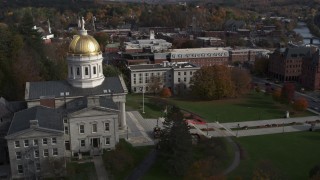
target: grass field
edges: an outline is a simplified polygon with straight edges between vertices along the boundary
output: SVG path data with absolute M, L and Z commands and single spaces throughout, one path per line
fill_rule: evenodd
M 268 96 L 263 93 L 252 92 L 246 96 L 241 98 L 223 100 L 205 101 L 196 101 L 176 99 L 171 98 L 166 100 L 176 105 L 183 109 L 187 110 L 196 114 L 205 119 L 206 121 L 211 122 L 218 121 L 222 123 L 225 122 L 234 122 L 249 121 L 260 120 L 273 119 L 280 118 L 284 116 L 287 110 L 292 110 L 288 106 L 274 101 L 270 95 Z M 150 97 L 146 96 L 145 99 L 145 113 L 143 116 L 146 118 L 157 118 L 162 115 L 163 107 L 159 106 L 157 102 Z M 142 111 L 142 95 L 136 95 L 127 95 L 127 110 L 133 109 Z M 313 113 L 306 111 L 301 113 L 291 114 L 291 117 L 307 116 L 314 115 Z
M 67 175 L 66 179 L 73 180 L 84 180 L 97 179 L 94 163 L 92 162 L 81 163 L 73 162 L 69 162 L 71 163 L 67 163 Z
M 308 179 L 308 174 L 310 169 L 315 165 L 320 163 L 320 130 L 315 132 L 302 132 L 279 134 L 268 135 L 247 137 L 243 137 L 235 139 L 241 146 L 243 150 L 244 159 L 241 162 L 239 167 L 235 171 L 231 173 L 230 178 L 233 179 L 236 177 L 242 177 L 242 179 L 252 179 L 251 177 L 254 170 L 258 165 L 261 161 L 267 160 L 270 161 L 273 167 L 278 169 L 283 175 L 286 179 L 295 179 L 299 180 L 304 179 Z

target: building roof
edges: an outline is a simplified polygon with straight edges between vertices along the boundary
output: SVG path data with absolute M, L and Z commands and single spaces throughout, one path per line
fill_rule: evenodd
M 56 98 L 63 98 L 64 96 L 65 95 L 61 93 L 68 93 L 70 94 L 65 96 L 70 97 L 84 96 L 95 95 L 100 95 L 108 93 L 109 95 L 112 91 L 113 94 L 126 93 L 127 93 L 127 90 L 123 80 L 121 76 L 117 76 L 119 77 L 106 77 L 102 84 L 96 87 L 92 88 L 80 88 L 74 87 L 67 82 L 66 80 L 58 81 L 53 81 L 31 82 L 27 82 L 26 87 L 25 101 L 26 100 L 33 100 L 40 99 L 40 97 L 54 96 Z
M 311 54 L 311 48 L 307 47 L 296 47 L 292 48 L 286 48 L 285 52 L 283 53 L 285 53 L 285 57 L 288 59 L 289 58 L 302 58 L 308 56 L 312 55 Z
M 91 97 L 89 98 L 85 97 L 77 98 L 67 103 L 66 107 L 67 113 L 72 113 L 80 110 L 83 109 L 91 107 L 102 107 L 110 109 L 117 110 L 119 109 L 118 105 L 112 100 L 111 96 L 108 97 L 104 96 L 100 96 L 98 97 Z M 65 107 L 61 107 L 60 110 L 65 111 Z
M 169 69 L 184 68 L 195 68 L 199 67 L 195 65 L 188 62 L 173 62 L 171 63 L 167 61 L 165 61 L 161 63 L 163 64 L 149 64 L 133 65 L 129 66 L 130 70 L 144 70 L 148 69 L 159 70 Z
M 30 128 L 30 120 L 38 120 L 38 124 L 40 128 L 42 128 L 54 130 L 63 131 L 63 122 L 60 115 L 55 109 L 49 108 L 42 106 L 37 106 L 17 112 L 14 116 L 10 127 L 7 135 L 10 135 Z

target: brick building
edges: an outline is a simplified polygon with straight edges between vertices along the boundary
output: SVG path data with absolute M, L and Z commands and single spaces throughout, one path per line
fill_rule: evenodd
M 269 71 L 269 75 L 276 79 L 280 80 L 281 81 L 300 81 L 300 78 L 302 70 L 302 61 L 311 56 L 311 48 L 309 47 L 296 47 L 294 48 L 282 48 L 278 49 L 270 56 Z
M 242 63 L 247 62 L 251 62 L 255 61 L 256 56 L 259 55 L 264 55 L 270 53 L 270 51 L 265 49 L 234 49 L 229 51 L 229 57 L 230 63 L 238 62 Z
M 172 49 L 170 52 L 170 61 L 173 62 L 188 62 L 192 64 L 196 65 L 200 67 L 202 66 L 223 65 L 228 65 L 229 53 L 227 50 L 220 48 L 193 48 L 191 49 Z
M 316 90 L 320 89 L 320 53 L 318 49 L 312 56 L 311 58 L 307 58 L 303 61 L 302 66 L 301 83 L 304 88 L 312 90 Z

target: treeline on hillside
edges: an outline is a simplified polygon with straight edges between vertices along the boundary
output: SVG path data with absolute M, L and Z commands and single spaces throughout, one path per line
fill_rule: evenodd
M 0 41 L 0 96 L 2 96 L 9 100 L 21 100 L 24 98 L 25 82 L 28 81 L 53 80 L 64 79 L 66 75 L 66 64 L 64 60 L 65 56 L 65 44 L 44 46 L 41 39 L 40 35 L 37 31 L 32 29 L 34 23 L 30 12 L 26 12 L 18 26 L 2 24 L 0 26 L 0 32 L 1 36 Z
M 231 19 L 236 19 L 249 20 L 251 16 L 248 16 L 248 13 L 235 8 L 210 5 L 199 8 L 193 5 L 183 6 L 168 4 L 141 4 L 119 3 L 108 3 L 97 6 L 84 6 L 77 4 L 74 6 L 72 1 L 65 1 L 70 3 L 64 7 L 59 7 L 62 5 L 57 2 L 57 5 L 36 7 L 26 7 L 22 6 L 14 7 L 9 6 L 0 9 L 0 20 L 2 19 L 6 22 L 16 23 L 14 22 L 21 17 L 21 13 L 25 9 L 31 9 L 33 17 L 36 22 L 46 21 L 48 18 L 52 23 L 53 29 L 66 29 L 71 23 L 76 24 L 78 17 L 83 16 L 88 23 L 85 25 L 91 26 L 92 17 L 96 16 L 96 24 L 100 24 L 109 28 L 116 28 L 125 24 L 129 24 L 133 27 L 149 27 L 153 26 L 168 27 L 176 27 L 185 28 L 192 24 L 193 17 L 196 17 L 197 26 L 210 30 L 223 30 L 223 26 L 226 20 Z

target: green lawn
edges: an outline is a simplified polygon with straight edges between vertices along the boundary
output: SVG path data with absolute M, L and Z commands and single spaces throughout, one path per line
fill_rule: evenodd
M 74 162 L 70 162 L 68 163 L 67 164 L 67 175 L 66 179 L 73 180 L 84 180 L 97 179 L 94 163 L 92 162 L 80 163 Z
M 134 110 L 138 110 L 144 118 L 157 118 L 161 116 L 163 116 L 163 112 L 164 108 L 159 105 L 154 101 L 150 97 L 150 96 L 145 95 L 145 103 L 144 101 L 145 108 L 145 112 L 143 115 L 142 111 L 143 103 L 141 94 L 130 94 L 126 96 L 126 109 L 127 111 Z
M 206 101 L 184 100 L 178 99 L 176 98 L 162 99 L 158 97 L 149 96 L 145 96 L 145 114 L 140 113 L 146 118 L 157 118 L 163 115 L 163 111 L 165 106 L 164 103 L 166 101 L 176 105 L 183 109 L 197 114 L 208 122 L 213 122 L 218 121 L 222 123 L 227 122 L 234 122 L 249 121 L 260 120 L 273 119 L 280 118 L 284 116 L 286 111 L 292 109 L 287 106 L 274 101 L 270 95 L 266 95 L 262 92 L 258 93 L 253 91 L 253 92 L 241 98 L 221 100 Z M 131 94 L 127 96 L 127 110 L 138 110 L 142 112 L 142 94 Z M 291 113 L 291 117 L 307 116 L 314 115 L 314 114 L 308 111 L 298 113 L 292 114 Z
M 283 174 L 286 179 L 308 179 L 308 174 L 310 169 L 315 165 L 320 163 L 320 130 L 315 132 L 303 132 L 279 134 L 268 135 L 236 138 L 236 140 L 241 146 L 243 150 L 242 152 L 244 158 L 241 162 L 239 167 L 235 171 L 230 174 L 230 179 L 234 179 L 236 177 L 242 177 L 242 179 L 252 179 L 251 177 L 255 167 L 257 166 L 259 162 L 266 160 L 270 161 L 274 168 L 278 168 Z

